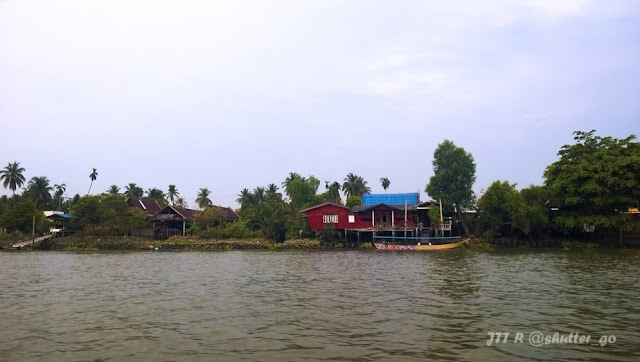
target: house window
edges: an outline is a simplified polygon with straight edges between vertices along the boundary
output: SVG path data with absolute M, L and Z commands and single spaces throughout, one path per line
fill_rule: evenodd
M 331 223 L 332 224 L 338 223 L 338 214 L 323 214 L 323 223 L 327 224 Z
M 348 218 L 348 222 L 351 223 L 355 223 L 355 215 L 349 215 Z

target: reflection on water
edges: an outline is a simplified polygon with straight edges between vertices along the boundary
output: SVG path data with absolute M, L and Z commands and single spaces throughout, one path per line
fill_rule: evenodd
M 270 360 L 314 359 L 323 360 L 494 360 L 515 359 L 538 360 L 597 359 L 638 360 L 640 356 L 640 297 L 637 286 L 640 269 L 640 250 L 541 251 L 504 251 L 491 253 L 463 250 L 438 252 L 330 251 L 254 251 L 155 253 L 64 253 L 46 252 L 0 253 L 0 360 L 64 359 L 83 360 L 91 359 Z M 536 330 L 545 334 L 578 332 L 592 337 L 595 344 L 601 335 L 616 335 L 616 342 L 602 347 L 597 345 L 561 344 L 532 347 L 526 337 Z M 487 346 L 489 331 L 512 333 L 509 343 Z M 525 334 L 524 343 L 512 343 L 516 332 Z

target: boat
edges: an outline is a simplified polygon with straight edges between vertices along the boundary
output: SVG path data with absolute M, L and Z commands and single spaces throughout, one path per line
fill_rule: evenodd
M 418 251 L 427 250 L 445 250 L 452 249 L 460 247 L 465 244 L 468 243 L 469 239 L 466 239 L 461 241 L 453 243 L 443 244 L 434 245 L 430 243 L 426 244 L 421 244 L 419 241 L 417 245 L 395 244 L 379 242 L 374 243 L 376 249 L 381 250 L 414 250 Z M 438 239 L 436 238 L 406 238 L 408 239 L 431 240 Z M 387 239 L 390 237 L 373 237 L 379 239 Z M 401 237 L 400 237 L 397 239 L 406 239 Z

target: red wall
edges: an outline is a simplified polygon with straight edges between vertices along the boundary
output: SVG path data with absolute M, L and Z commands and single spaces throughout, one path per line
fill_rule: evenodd
M 355 214 L 355 223 L 348 223 L 349 210 L 343 208 L 330 205 L 328 205 L 309 211 L 308 214 L 308 222 L 310 229 L 324 229 L 323 216 L 326 213 L 338 213 L 338 223 L 334 225 L 335 229 L 347 229 L 368 228 L 372 228 L 371 214 L 370 210 L 361 214 Z M 400 227 L 404 226 L 404 211 L 395 210 L 395 226 Z M 379 223 L 381 213 L 386 212 L 388 213 L 389 222 L 390 224 L 391 213 L 391 209 L 381 208 L 375 210 L 376 221 Z M 414 219 L 412 213 L 408 213 L 407 224 L 410 227 L 414 225 L 413 221 Z

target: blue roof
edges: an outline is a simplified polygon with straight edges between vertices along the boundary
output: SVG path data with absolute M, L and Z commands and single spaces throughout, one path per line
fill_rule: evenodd
M 69 215 L 62 213 L 58 214 L 53 214 L 46 217 L 51 217 L 56 216 L 69 219 L 74 218 L 74 216 Z
M 405 205 L 405 199 L 408 205 L 416 205 L 418 202 L 418 193 L 403 193 L 399 194 L 363 194 L 363 206 L 373 206 L 382 203 L 389 205 Z

